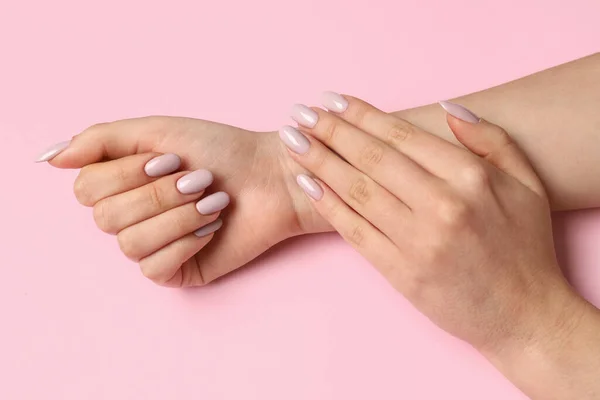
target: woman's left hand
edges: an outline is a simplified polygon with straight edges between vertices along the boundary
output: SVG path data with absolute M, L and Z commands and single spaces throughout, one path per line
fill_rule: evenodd
M 458 140 L 470 150 L 461 148 L 355 98 L 326 92 L 323 103 L 330 111 L 298 105 L 294 106 L 292 116 L 301 127 L 284 126 L 279 133 L 295 161 L 310 171 L 318 180 L 300 174 L 297 181 L 313 201 L 314 207 L 333 227 L 423 313 L 444 330 L 467 341 L 486 354 L 496 354 L 510 347 L 520 352 L 531 341 L 554 340 L 574 324 L 581 313 L 583 301 L 572 291 L 560 270 L 554 253 L 549 204 L 542 184 L 525 156 L 502 128 L 476 117 L 466 109 L 451 103 L 443 105 L 461 119 L 448 115 L 448 123 Z

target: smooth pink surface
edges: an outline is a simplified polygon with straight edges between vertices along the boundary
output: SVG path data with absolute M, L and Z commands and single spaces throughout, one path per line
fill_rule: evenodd
M 274 130 L 288 122 L 288 109 L 296 102 L 318 105 L 322 90 L 334 90 L 363 97 L 390 111 L 479 90 L 598 50 L 600 3 L 596 0 L 517 0 L 495 1 L 373 0 L 366 2 L 307 0 L 204 1 L 174 0 L 167 2 L 108 0 L 0 1 L 0 131 L 2 136 L 0 224 L 0 399 L 309 399 L 521 399 L 525 398 L 470 347 L 441 332 L 417 312 L 348 246 L 334 235 L 300 239 L 284 245 L 241 272 L 202 290 L 172 290 L 156 287 L 141 276 L 136 266 L 121 255 L 115 239 L 95 229 L 90 210 L 78 206 L 70 190 L 76 171 L 61 171 L 31 162 L 37 153 L 52 143 L 65 140 L 94 122 L 151 114 L 188 115 L 252 128 Z M 573 283 L 591 300 L 600 306 L 600 211 L 587 211 L 559 218 L 557 237 Z

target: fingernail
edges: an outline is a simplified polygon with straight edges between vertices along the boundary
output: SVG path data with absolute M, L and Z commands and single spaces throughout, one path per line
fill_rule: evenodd
M 200 214 L 209 215 L 222 210 L 229 204 L 230 200 L 229 195 L 224 192 L 217 192 L 206 197 L 196 203 L 196 208 Z
M 168 174 L 177 170 L 180 166 L 181 162 L 180 158 L 176 154 L 168 153 L 154 158 L 147 162 L 144 168 L 147 175 L 151 177 L 156 177 Z
M 213 176 L 211 172 L 207 170 L 201 169 L 202 170 L 197 170 L 181 177 L 176 184 L 178 191 L 183 194 L 190 194 L 197 193 L 205 189 L 212 184 L 213 180 Z
M 440 101 L 439 103 L 442 108 L 451 115 L 461 120 L 472 123 L 477 123 L 481 120 L 475 114 L 463 106 L 451 102 L 445 101 Z
M 327 91 L 322 93 L 322 103 L 324 107 L 331 111 L 338 112 L 340 113 L 345 111 L 348 106 L 348 101 L 344 97 L 337 93 L 331 91 Z
M 320 200 L 323 196 L 323 190 L 320 186 L 315 180 L 304 174 L 297 175 L 297 182 L 302 189 L 303 189 L 306 194 L 315 200 Z
M 49 161 L 65 150 L 69 145 L 71 141 L 70 141 L 65 141 L 55 144 L 48 148 L 38 155 L 34 162 L 38 162 L 37 163 L 41 162 L 45 162 Z
M 292 126 L 287 125 L 280 128 L 279 133 L 280 138 L 289 149 L 298 154 L 305 154 L 309 150 L 310 146 L 310 142 L 302 133 Z
M 214 221 L 195 231 L 194 234 L 198 237 L 202 237 L 210 234 L 216 231 L 222 227 L 223 223 L 222 219 L 218 219 Z
M 318 116 L 316 112 L 308 107 L 304 105 L 300 104 L 294 104 L 291 110 L 291 116 L 294 121 L 301 125 L 309 128 L 313 128 L 316 124 L 318 120 Z

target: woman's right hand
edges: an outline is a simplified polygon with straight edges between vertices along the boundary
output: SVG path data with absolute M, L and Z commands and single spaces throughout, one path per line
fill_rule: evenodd
M 75 136 L 67 148 L 49 161 L 51 165 L 60 168 L 81 168 L 74 190 L 79 203 L 94 208 L 95 220 L 102 231 L 117 235 L 121 248 L 128 257 L 140 263 L 143 273 L 158 284 L 170 286 L 193 286 L 202 285 L 242 266 L 282 240 L 295 235 L 326 230 L 328 225 L 314 210 L 295 183 L 295 173 L 303 171 L 290 160 L 275 133 L 256 133 L 225 125 L 196 119 L 167 117 L 146 117 L 96 125 Z M 193 207 L 205 191 L 182 195 L 176 188 L 176 181 L 187 173 L 200 169 L 209 170 L 214 176 L 214 183 L 204 190 L 212 193 L 222 191 L 231 196 L 232 204 L 224 210 L 223 227 L 213 236 L 194 238 L 192 232 L 217 219 L 218 213 L 203 216 Z M 173 169 L 164 172 L 161 177 L 149 177 L 144 170 L 146 163 L 157 156 L 168 153 L 177 154 L 181 160 L 180 172 L 172 174 Z

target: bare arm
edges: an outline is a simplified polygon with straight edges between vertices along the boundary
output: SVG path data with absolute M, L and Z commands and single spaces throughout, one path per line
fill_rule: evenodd
M 505 128 L 525 151 L 542 179 L 550 196 L 553 210 L 563 210 L 600 207 L 600 52 L 593 55 L 534 74 L 499 86 L 451 100 L 467 107 L 481 117 Z M 393 113 L 416 125 L 457 144 L 446 123 L 444 110 L 437 104 Z

